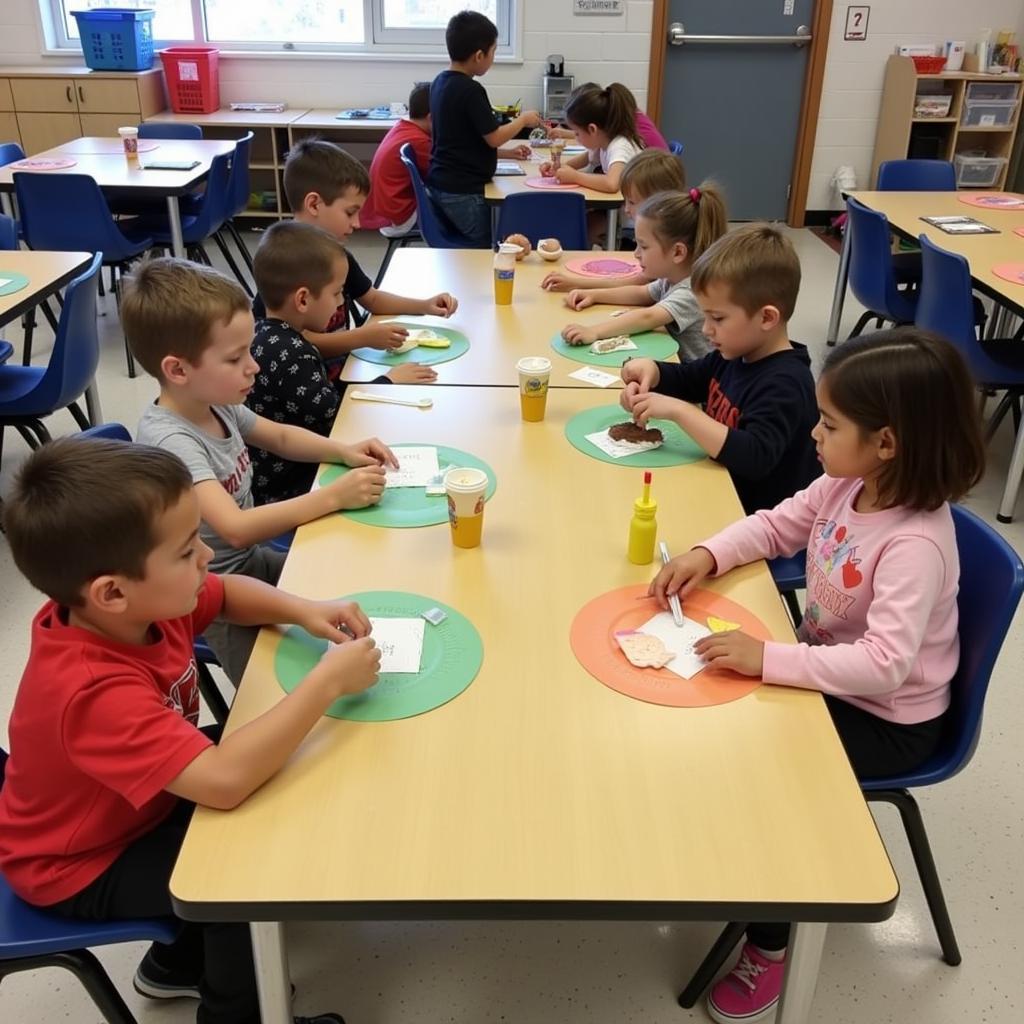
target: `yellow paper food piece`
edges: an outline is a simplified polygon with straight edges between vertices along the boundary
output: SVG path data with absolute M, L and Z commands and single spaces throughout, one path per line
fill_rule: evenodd
M 438 334 L 430 329 L 415 329 L 409 331 L 409 340 L 414 341 L 417 346 L 431 348 L 445 348 L 450 347 L 451 342 L 448 338 Z
M 714 633 L 726 632 L 741 629 L 741 624 L 711 616 L 707 616 L 707 622 L 708 628 Z

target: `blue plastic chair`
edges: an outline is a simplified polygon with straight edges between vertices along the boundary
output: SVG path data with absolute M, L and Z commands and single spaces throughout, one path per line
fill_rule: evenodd
M 418 227 L 423 239 L 430 248 L 465 248 L 468 242 L 442 215 L 430 197 L 416 165 L 413 148 L 409 142 L 400 147 L 400 158 L 407 169 L 412 183 L 416 199 Z
M 17 225 L 13 219 L 4 215 L 0 214 L 0 251 L 16 251 L 18 247 Z M 13 353 L 13 345 L 0 339 L 0 364 L 6 363 Z
M 795 628 L 802 623 L 802 610 L 795 591 L 806 590 L 806 549 L 793 556 L 780 556 L 766 562 L 778 591 L 785 601 Z
M 956 172 L 952 164 L 946 161 L 923 159 L 901 159 L 886 161 L 880 164 L 877 177 L 877 190 L 882 191 L 956 191 Z
M 585 200 L 581 194 L 569 192 L 538 193 L 520 193 L 507 196 L 501 204 L 497 230 L 498 239 L 506 239 L 509 234 L 518 233 L 525 235 L 535 248 L 541 238 L 556 237 L 565 250 L 589 250 Z
M 188 123 L 162 122 L 143 122 L 138 125 L 138 138 L 153 139 L 184 140 L 203 140 L 203 131 L 200 125 Z
M 856 298 L 866 309 L 849 336 L 858 336 L 871 319 L 876 319 L 878 328 L 888 321 L 898 326 L 915 322 L 916 294 L 899 290 L 891 248 L 889 224 L 885 215 L 866 207 L 852 196 L 847 201 L 847 219 L 846 230 L 850 235 L 849 285 Z M 920 273 L 912 268 L 905 276 L 906 283 L 911 283 Z
M 241 138 L 237 140 L 231 162 L 228 187 L 229 194 L 228 207 L 229 215 L 223 226 L 232 237 L 250 273 L 253 274 L 253 259 L 235 223 L 234 218 L 243 214 L 248 210 L 250 195 L 250 182 L 249 165 L 253 132 L 249 131 Z
M 105 921 L 100 922 L 65 918 L 35 907 L 20 899 L 0 875 L 0 982 L 8 975 L 49 967 L 60 967 L 70 971 L 77 977 L 109 1024 L 137 1024 L 136 1020 L 99 961 L 89 948 L 132 942 L 147 941 L 168 944 L 176 939 L 180 926 L 173 918 Z M 0 786 L 8 756 L 0 747 Z
M 12 142 L 0 143 L 0 167 L 25 158 L 25 153 L 23 149 L 19 144 Z
M 668 144 L 670 153 L 675 156 L 681 157 L 683 150 L 683 145 L 680 141 L 670 140 Z
M 115 300 L 120 306 L 120 277 L 130 261 L 152 247 L 153 240 L 137 221 L 114 221 L 102 192 L 92 176 L 81 174 L 36 173 L 15 173 L 13 177 L 25 240 L 30 248 L 38 250 L 100 252 L 103 266 L 113 267 L 115 272 Z M 125 350 L 129 376 L 135 377 L 134 360 L 126 340 Z M 24 360 L 29 363 L 31 353 L 27 345 Z
M 98 252 L 88 269 L 68 284 L 51 358 L 46 367 L 0 366 L 0 456 L 2 452 L 4 427 L 13 425 L 33 449 L 51 439 L 43 419 L 60 409 L 67 408 L 83 430 L 91 426 L 76 402 L 93 381 L 99 361 L 99 342 L 96 324 L 97 283 L 102 257 Z
M 1024 590 L 1024 564 L 1011 546 L 990 526 L 962 505 L 951 507 L 961 570 L 958 597 L 960 660 L 951 683 L 951 704 L 946 716 L 946 731 L 935 753 L 914 772 L 863 780 L 859 783 L 867 801 L 892 803 L 899 810 L 946 963 L 954 967 L 962 962 L 920 811 L 910 789 L 944 782 L 966 768 L 978 745 L 984 704 L 991 675 Z M 691 1008 L 714 977 L 746 929 L 745 922 L 732 922 L 727 926 L 679 998 L 680 1006 Z

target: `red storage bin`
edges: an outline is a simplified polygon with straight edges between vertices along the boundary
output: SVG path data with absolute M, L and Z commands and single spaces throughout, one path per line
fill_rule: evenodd
M 216 47 L 198 46 L 165 48 L 159 52 L 163 64 L 169 98 L 172 110 L 178 113 L 212 113 L 220 108 L 218 67 L 219 51 Z

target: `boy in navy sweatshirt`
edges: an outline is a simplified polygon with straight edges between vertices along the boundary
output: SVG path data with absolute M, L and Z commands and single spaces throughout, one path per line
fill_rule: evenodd
M 729 471 L 746 514 L 773 506 L 810 484 L 822 471 L 810 433 L 819 418 L 808 350 L 788 339 L 787 324 L 794 311 L 800 280 L 800 262 L 789 240 L 768 225 L 750 225 L 718 239 L 695 263 L 690 282 L 705 317 L 703 330 L 714 350 L 703 358 L 679 364 L 633 359 L 623 365 L 621 403 L 642 427 L 652 418 L 672 420 Z

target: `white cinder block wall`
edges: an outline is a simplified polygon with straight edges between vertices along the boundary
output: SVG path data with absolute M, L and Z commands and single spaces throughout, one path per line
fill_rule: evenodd
M 843 41 L 847 3 L 835 0 L 807 206 L 810 210 L 839 207 L 828 183 L 837 165 L 852 165 L 862 185 L 867 183 L 886 58 L 900 42 L 941 42 L 946 39 L 975 40 L 981 28 L 1014 28 L 1024 44 L 1024 2 L 1018 0 L 872 0 L 868 39 L 862 43 Z M 634 90 L 641 107 L 645 109 L 653 0 L 627 0 L 625 14 L 615 17 L 574 17 L 571 0 L 524 0 L 523 64 L 495 66 L 483 81 L 495 103 L 521 101 L 528 107 L 540 107 L 544 60 L 549 53 L 562 53 L 576 81 L 622 82 Z M 375 104 L 404 98 L 412 81 L 430 78 L 447 62 L 406 58 L 393 62 L 337 58 L 321 59 L 294 55 L 271 58 L 253 57 L 221 58 L 221 100 L 283 100 L 294 106 L 326 108 Z M 0 64 L 40 63 L 41 40 L 36 13 L 37 0 L 0 0 Z M 47 58 L 44 62 L 55 67 L 82 61 Z

